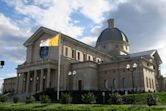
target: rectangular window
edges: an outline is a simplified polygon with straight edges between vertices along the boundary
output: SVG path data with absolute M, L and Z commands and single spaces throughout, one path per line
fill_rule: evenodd
M 76 50 L 72 49 L 72 58 L 75 58 L 75 51 Z
M 78 90 L 82 90 L 82 80 L 78 80 Z
M 66 46 L 65 51 L 65 56 L 68 56 L 68 48 Z
M 78 52 L 77 55 L 78 60 L 80 60 L 80 52 Z
M 88 60 L 90 61 L 90 56 L 88 56 Z

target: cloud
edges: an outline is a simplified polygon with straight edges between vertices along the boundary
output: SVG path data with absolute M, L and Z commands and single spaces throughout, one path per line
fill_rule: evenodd
M 13 21 L 9 18 L 5 16 L 1 13 L 0 14 L 0 22 L 1 20 L 0 27 L 0 37 L 1 41 L 0 42 L 1 46 L 1 50 L 0 51 L 1 57 L 5 57 L 9 59 L 10 60 L 15 61 L 17 63 L 23 60 L 24 57 L 21 55 L 25 53 L 22 53 L 24 49 L 23 50 L 22 44 L 25 39 L 23 36 L 24 36 L 24 34 L 23 30 L 18 27 L 16 22 Z
M 89 0 L 91 1 L 83 0 L 71 0 L 73 1 L 65 0 L 59 0 L 61 1 L 55 0 L 31 0 L 31 2 L 28 0 L 3 0 L 9 6 L 13 8 L 18 16 L 23 16 L 22 20 L 13 20 L 0 14 L 0 17 L 5 24 L 2 23 L 0 26 L 1 32 L 0 30 L 0 35 L 9 33 L 8 37 L 14 37 L 12 38 L 19 41 L 14 43 L 13 42 L 12 47 L 6 48 L 9 50 L 15 48 L 16 44 L 21 43 L 26 40 L 25 37 L 29 37 L 28 34 L 33 33 L 34 29 L 35 29 L 41 25 L 45 26 L 52 29 L 59 31 L 68 35 L 74 38 L 79 39 L 85 43 L 94 45 L 97 38 L 100 34 L 103 29 L 107 27 L 107 22 L 105 22 L 110 16 L 115 19 L 115 26 L 122 30 L 126 34 L 129 39 L 131 52 L 136 52 L 146 50 L 154 49 L 158 49 L 159 52 L 165 64 L 165 52 L 166 48 L 165 45 L 162 45 L 166 39 L 164 36 L 166 32 L 165 23 L 166 25 L 166 16 L 165 12 L 166 8 L 166 1 L 162 0 L 155 1 L 147 0 L 142 1 L 134 0 Z M 70 16 L 75 12 L 80 13 L 91 20 L 93 26 L 89 30 L 89 34 L 85 34 L 87 31 L 87 25 L 86 23 L 81 26 L 79 25 L 82 21 L 75 20 Z M 6 47 L 6 45 L 8 38 L 5 39 L 3 38 L 1 43 Z M 19 48 L 18 51 L 23 52 L 22 48 Z M 20 57 L 16 54 L 14 54 L 15 58 Z M 11 53 L 5 52 L 9 55 Z M 19 33 L 13 33 L 17 31 Z M 26 32 L 27 34 L 23 34 Z
M 84 37 L 80 39 L 80 41 L 85 43 L 91 46 L 95 46 L 96 44 L 96 42 L 97 38 L 93 36 L 86 36 L 88 37 Z
M 0 13 L 0 22 L 1 20 L 0 25 L 0 37 L 3 37 L 4 34 L 10 34 L 8 33 L 12 34 L 11 33 L 15 36 L 19 36 L 23 34 L 23 33 L 19 28 L 19 26 L 18 28 L 15 22 L 14 22 L 9 18 L 5 16 L 3 15 L 5 14 Z

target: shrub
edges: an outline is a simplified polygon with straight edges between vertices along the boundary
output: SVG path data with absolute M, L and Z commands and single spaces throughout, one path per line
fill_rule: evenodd
M 7 96 L 1 96 L 0 98 L 0 102 L 4 102 L 2 103 L 7 102 L 8 98 Z
M 86 104 L 92 104 L 96 103 L 96 98 L 94 94 L 89 92 L 88 93 L 81 96 L 82 97 L 82 101 Z
M 124 95 L 122 98 L 124 104 L 135 104 L 135 103 L 136 99 L 135 101 L 135 96 L 133 95 Z
M 157 105 L 159 102 L 158 96 L 153 94 L 148 94 L 146 100 L 147 98 L 147 105 L 152 106 L 153 105 Z
M 123 103 L 121 95 L 120 95 L 117 93 L 113 94 L 109 94 L 110 98 L 108 99 L 108 103 L 111 104 L 122 104 Z
M 70 104 L 72 102 L 72 98 L 70 94 L 66 93 L 62 93 L 62 95 L 60 101 L 62 104 Z
M 32 96 L 27 96 L 26 99 L 26 103 L 31 103 L 35 102 L 35 98 Z
M 47 95 L 41 95 L 40 98 L 41 103 L 48 103 L 49 101 L 49 96 Z
M 16 103 L 18 103 L 19 99 L 19 97 L 18 96 L 14 96 L 13 98 L 13 102 Z

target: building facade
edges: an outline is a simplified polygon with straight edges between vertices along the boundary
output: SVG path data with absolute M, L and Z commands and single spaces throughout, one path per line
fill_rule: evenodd
M 73 91 L 82 90 L 105 91 L 131 91 L 131 90 L 148 92 L 149 91 L 157 91 L 159 87 L 157 76 L 158 78 L 160 75 L 160 65 L 162 62 L 158 53 L 157 50 L 152 50 L 129 54 L 129 42 L 127 36 L 119 29 L 114 27 L 113 19 L 108 20 L 108 28 L 104 29 L 98 38 L 97 42 L 95 47 L 90 46 L 77 40 L 70 37 L 64 34 L 61 34 L 61 47 L 59 51 L 59 46 L 55 47 L 40 47 L 40 41 L 48 39 L 59 33 L 55 31 L 44 27 L 40 27 L 24 44 L 26 48 L 26 58 L 25 62 L 17 67 L 17 68 L 16 94 L 33 94 L 38 93 L 44 91 L 49 88 L 57 90 L 58 72 L 58 57 L 61 50 L 61 54 L 60 59 L 61 59 L 60 78 L 60 91 L 73 90 Z
M 17 85 L 16 87 L 17 79 L 17 77 L 11 77 L 13 78 L 8 78 L 4 79 L 3 88 L 3 92 L 4 94 L 9 93 L 16 93 L 16 89 Z

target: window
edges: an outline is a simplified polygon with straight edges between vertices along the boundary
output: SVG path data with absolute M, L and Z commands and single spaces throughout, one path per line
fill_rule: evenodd
M 122 78 L 122 87 L 125 88 L 126 88 L 126 79 L 124 78 Z
M 88 56 L 88 60 L 90 61 L 90 56 Z
M 41 47 L 40 50 L 40 56 L 42 59 L 46 59 L 48 56 L 48 52 L 49 48 L 47 47 Z
M 113 79 L 113 89 L 116 89 L 116 79 Z
M 98 58 L 97 62 L 100 63 L 100 60 Z
M 72 58 L 75 58 L 75 51 L 76 50 L 72 49 Z
M 82 80 L 78 80 L 78 90 L 82 90 Z
M 77 57 L 79 61 L 80 59 L 80 52 L 77 52 Z
M 108 80 L 104 80 L 104 89 L 108 89 Z
M 152 78 L 152 87 L 154 90 L 154 83 Z
M 66 46 L 65 51 L 65 56 L 68 56 L 68 48 Z
M 148 82 L 148 78 L 146 76 L 146 81 L 147 89 L 149 87 Z

